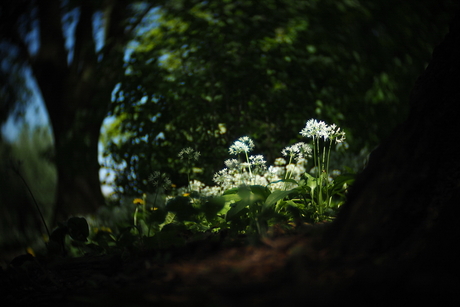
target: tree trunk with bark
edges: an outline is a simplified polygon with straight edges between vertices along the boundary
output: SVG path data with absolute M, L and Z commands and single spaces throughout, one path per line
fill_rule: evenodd
M 132 12 L 129 7 L 130 1 L 113 0 L 105 1 L 102 5 L 88 1 L 81 1 L 75 29 L 72 52 L 66 49 L 62 20 L 61 1 L 55 0 L 38 0 L 37 4 L 40 33 L 40 43 L 38 52 L 30 58 L 31 68 L 36 79 L 49 114 L 55 142 L 55 159 L 58 175 L 58 181 L 55 214 L 55 219 L 62 220 L 71 215 L 92 213 L 104 203 L 99 177 L 98 148 L 100 129 L 109 109 L 112 91 L 124 72 L 123 67 L 124 48 L 131 36 L 126 21 Z M 103 46 L 100 50 L 96 50 L 96 40 L 93 27 L 93 16 L 98 11 L 104 14 Z M 142 16 L 136 16 L 139 22 Z M 135 23 L 131 25 L 131 30 L 135 27 Z M 146 8 L 145 13 L 150 9 Z
M 434 51 L 432 59 L 424 74 L 417 81 L 411 97 L 411 110 L 408 119 L 384 142 L 372 153 L 367 167 L 359 176 L 337 218 L 322 238 L 317 258 L 322 259 L 321 266 L 334 271 L 334 278 L 324 277 L 324 287 L 320 294 L 325 295 L 328 281 L 334 294 L 320 298 L 323 304 L 336 304 L 348 298 L 357 302 L 378 302 L 385 304 L 410 301 L 441 303 L 457 298 L 460 285 L 458 260 L 460 255 L 457 245 L 460 241 L 460 230 L 457 225 L 460 217 L 460 164 L 458 144 L 460 140 L 459 128 L 460 122 L 460 15 L 456 16 L 445 39 Z
M 106 114 L 111 92 L 117 79 L 113 76 L 120 73 L 121 63 L 113 67 L 111 71 L 103 71 L 107 59 L 98 62 L 92 30 L 92 16 L 95 8 L 89 4 L 81 6 L 79 19 L 76 26 L 73 57 L 71 60 L 65 46 L 59 1 L 38 1 L 38 17 L 40 28 L 40 49 L 31 62 L 31 66 L 49 114 L 55 142 L 55 160 L 58 176 L 56 217 L 61 220 L 69 215 L 80 213 L 91 213 L 104 203 L 98 176 L 99 165 L 97 158 L 97 147 L 101 125 Z

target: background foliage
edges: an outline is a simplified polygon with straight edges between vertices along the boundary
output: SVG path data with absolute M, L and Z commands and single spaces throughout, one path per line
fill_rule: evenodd
M 30 188 L 48 224 L 52 217 L 57 177 L 56 169 L 52 162 L 52 137 L 47 129 L 37 129 L 32 132 L 26 124 L 21 131 L 17 140 L 11 144 L 0 142 L 0 185 L 0 214 L 1 218 L 0 229 L 0 250 L 4 251 L 17 249 L 40 239 L 40 244 L 46 232 L 31 196 L 21 179 L 15 172 L 14 168 L 20 173 Z
M 128 60 L 126 74 L 116 93 L 112 114 L 117 118 L 108 129 L 113 137 L 106 142 L 106 152 L 121 169 L 116 176 L 117 190 L 126 194 L 137 194 L 147 190 L 147 176 L 155 170 L 169 173 L 176 184 L 185 184 L 186 177 L 177 155 L 182 148 L 191 147 L 203 153 L 197 164 L 201 169 L 200 179 L 210 185 L 213 173 L 223 168 L 223 160 L 228 157 L 227 148 L 238 137 L 249 134 L 256 142 L 255 154 L 263 154 L 271 164 L 283 147 L 301 138 L 298 132 L 309 118 L 318 118 L 345 128 L 352 154 L 364 148 L 372 149 L 407 115 L 409 92 L 430 58 L 432 49 L 447 32 L 447 21 L 458 5 L 452 1 L 356 1 L 350 0 L 294 1 L 290 0 L 246 1 L 172 1 L 158 10 L 153 28 L 139 33 L 136 47 Z

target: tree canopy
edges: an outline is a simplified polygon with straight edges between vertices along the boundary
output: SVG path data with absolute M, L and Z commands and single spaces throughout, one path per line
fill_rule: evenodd
M 203 168 L 202 180 L 209 184 L 213 174 L 223 166 L 223 161 L 228 155 L 227 148 L 238 136 L 249 135 L 256 140 L 256 152 L 266 155 L 268 162 L 279 156 L 281 149 L 300 138 L 298 132 L 309 118 L 318 118 L 345 127 L 350 145 L 355 152 L 364 147 L 373 148 L 407 115 L 409 93 L 417 76 L 424 68 L 430 57 L 433 46 L 440 42 L 447 31 L 447 22 L 458 5 L 451 1 L 307 1 L 275 0 L 259 2 L 253 1 L 189 1 L 172 1 L 159 9 L 152 29 L 140 33 L 136 40 L 138 44 L 128 60 L 126 73 L 117 91 L 112 114 L 119 118 L 111 128 L 126 137 L 108 142 L 107 151 L 124 170 L 117 175 L 116 184 L 124 193 L 133 194 L 145 191 L 148 176 L 154 169 L 172 174 L 175 183 L 184 183 L 185 176 L 175 176 L 182 169 L 177 155 L 184 147 L 191 147 L 202 152 L 202 157 L 198 165 Z

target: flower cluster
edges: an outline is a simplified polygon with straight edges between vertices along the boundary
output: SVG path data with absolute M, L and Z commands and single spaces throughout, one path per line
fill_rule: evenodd
M 262 175 L 255 175 L 251 176 L 248 172 L 240 172 L 235 169 L 224 168 L 215 174 L 213 180 L 217 185 L 220 189 L 221 193 L 225 191 L 232 188 L 237 187 L 243 184 L 248 185 L 260 185 L 267 186 L 270 182 Z
M 237 169 L 241 166 L 241 162 L 240 162 L 236 159 L 229 159 L 224 162 L 224 163 L 228 169 Z
M 254 155 L 249 157 L 249 167 L 251 167 L 253 173 L 263 174 L 266 170 L 267 169 L 266 164 L 266 162 L 263 156 L 261 155 Z
M 245 136 L 241 137 L 231 145 L 229 149 L 229 153 L 232 155 L 236 155 L 240 153 L 249 153 L 254 147 L 254 142 L 249 137 Z
M 249 159 L 251 165 L 259 167 L 265 167 L 265 164 L 266 162 L 263 156 L 261 155 L 252 155 L 254 156 L 250 156 Z
M 170 188 L 172 183 L 167 174 L 161 173 L 158 171 L 156 171 L 150 175 L 148 179 L 155 187 L 161 187 L 166 190 Z
M 328 125 L 323 121 L 318 121 L 314 119 L 307 120 L 307 122 L 305 127 L 301 130 L 300 134 L 305 137 L 315 139 L 322 138 L 325 140 L 329 139 L 330 141 L 335 140 L 337 144 L 343 142 L 345 139 L 345 132 L 338 127 L 334 124 Z
M 282 158 L 275 159 L 275 165 L 267 168 L 265 158 L 261 155 L 255 155 L 247 157 L 247 162 L 241 162 L 236 159 L 229 159 L 225 161 L 225 168 L 216 173 L 213 179 L 216 184 L 216 187 L 220 188 L 220 192 L 236 187 L 242 184 L 246 184 L 268 186 L 272 189 L 277 189 L 295 186 L 291 183 L 280 182 L 285 179 L 286 173 L 290 173 L 290 178 L 299 180 L 305 171 L 306 157 L 310 157 L 312 149 L 309 145 L 301 142 L 286 148 L 282 153 L 288 155 L 294 155 L 297 163 L 293 164 L 290 162 L 286 166 L 286 160 Z M 234 154 L 237 153 L 246 153 L 254 148 L 254 144 L 250 138 L 246 137 L 242 137 L 231 146 L 229 152 Z M 204 189 L 201 191 L 210 193 L 212 189 Z M 216 193 L 217 189 L 213 189 L 211 193 Z
M 241 162 L 235 159 L 229 159 L 225 161 L 225 168 L 215 174 L 213 179 L 218 185 L 225 186 L 228 188 L 234 187 L 244 183 L 257 184 L 254 182 L 259 181 L 258 176 L 264 174 L 267 168 L 265 158 L 261 155 L 253 155 L 248 158 L 248 162 Z M 246 171 L 251 169 L 254 170 L 250 173 Z M 260 175 L 252 176 L 256 173 Z
M 194 160 L 197 161 L 200 155 L 200 151 L 196 151 L 190 147 L 188 147 L 183 149 L 179 152 L 178 157 L 182 160 L 186 159 L 190 161 Z
M 229 148 L 230 155 L 237 155 L 243 153 L 245 157 L 244 161 L 232 158 L 225 161 L 225 167 L 214 175 L 213 180 L 217 185 L 209 187 L 197 180 L 189 181 L 189 187 L 183 190 L 184 193 L 190 193 L 190 191 L 195 191 L 206 197 L 222 195 L 226 190 L 237 187 L 243 184 L 248 185 L 260 185 L 269 187 L 272 190 L 281 189 L 285 190 L 296 186 L 295 181 L 299 182 L 307 172 L 308 159 L 312 158 L 314 149 L 323 156 L 325 156 L 325 151 L 320 151 L 317 147 L 321 137 L 325 141 L 329 140 L 345 144 L 345 132 L 335 125 L 328 125 L 323 121 L 319 121 L 314 119 L 310 119 L 300 133 L 303 137 L 313 138 L 313 144 L 311 145 L 304 142 L 299 142 L 284 148 L 281 152 L 284 157 L 277 158 L 272 166 L 267 167 L 265 159 L 262 155 L 248 155 L 254 148 L 254 143 L 252 139 L 247 136 L 241 137 L 232 144 Z M 189 147 L 182 150 L 178 155 L 180 159 L 191 161 L 199 159 L 200 153 Z M 317 156 L 314 160 L 315 166 L 308 171 L 316 176 L 319 176 L 318 170 L 323 169 L 327 170 L 327 165 L 322 165 L 324 159 Z M 158 179 L 161 175 L 157 172 L 149 178 L 154 184 L 159 185 Z M 326 159 L 329 160 L 329 152 Z M 290 181 L 286 181 L 286 179 L 294 179 Z
M 284 148 L 282 151 L 283 156 L 288 156 L 292 159 L 293 158 L 297 161 L 300 159 L 304 158 L 305 159 L 311 157 L 312 153 L 312 149 L 310 145 L 303 142 L 299 142 L 295 144 Z

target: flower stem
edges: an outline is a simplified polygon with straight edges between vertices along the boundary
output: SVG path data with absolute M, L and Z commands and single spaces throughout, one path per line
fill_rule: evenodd
M 253 179 L 252 176 L 251 165 L 249 161 L 248 153 L 245 151 L 246 160 L 249 166 L 248 167 L 251 180 Z

